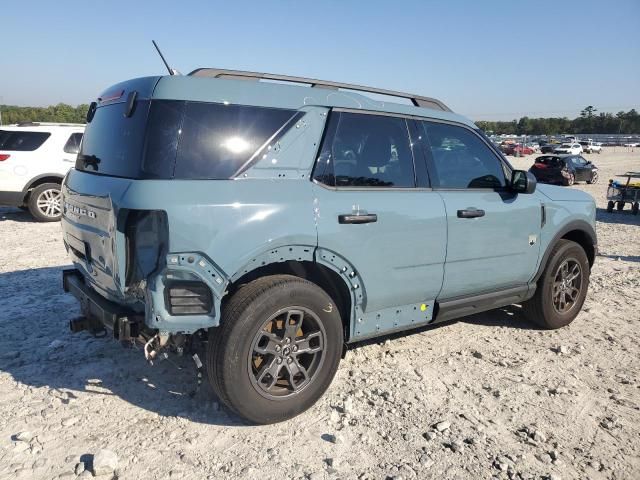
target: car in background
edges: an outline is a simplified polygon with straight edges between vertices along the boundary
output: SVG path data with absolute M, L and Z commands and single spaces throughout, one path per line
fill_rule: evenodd
M 541 145 L 540 149 L 540 153 L 554 153 L 554 151 L 559 145 L 556 143 L 546 143 L 543 145 Z
M 536 142 L 529 142 L 524 145 L 530 148 L 535 152 L 539 152 L 540 150 L 540 144 Z
M 536 178 L 539 183 L 556 183 L 568 186 L 572 185 L 577 181 L 585 181 L 590 184 L 595 184 L 598 180 L 598 168 L 591 162 L 579 155 L 544 155 L 536 158 L 534 165 L 529 170 Z
M 74 165 L 85 128 L 83 124 L 41 123 L 28 122 L 15 125 L 0 127 L 0 205 L 13 206 L 28 210 L 37 221 L 57 221 L 61 219 L 62 209 L 60 187 L 65 174 Z
M 591 140 L 586 140 L 588 141 L 581 141 L 579 142 L 583 149 L 583 152 L 588 153 L 596 153 L 600 154 L 602 151 L 602 144 L 598 142 L 595 142 Z
M 534 149 L 525 145 L 517 144 L 509 144 L 502 147 L 504 148 L 501 150 L 507 155 L 529 155 L 534 153 Z
M 582 147 L 579 143 L 576 142 L 572 143 L 564 143 L 554 149 L 554 153 L 558 154 L 562 154 L 579 155 L 584 152 L 583 151 Z

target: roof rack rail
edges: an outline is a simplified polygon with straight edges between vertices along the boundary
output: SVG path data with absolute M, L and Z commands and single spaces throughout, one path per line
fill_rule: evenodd
M 239 79 L 246 80 L 271 80 L 304 84 L 308 84 L 312 87 L 335 89 L 346 89 L 361 92 L 371 93 L 407 99 L 411 101 L 414 106 L 423 107 L 450 112 L 451 110 L 442 102 L 434 98 L 427 97 L 401 92 L 358 85 L 300 77 L 256 72 L 210 68 L 199 68 L 187 74 L 190 76 Z

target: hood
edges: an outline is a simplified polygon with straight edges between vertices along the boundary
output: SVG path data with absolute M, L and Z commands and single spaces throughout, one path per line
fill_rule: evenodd
M 550 199 L 554 201 L 567 201 L 590 202 L 594 202 L 593 197 L 588 193 L 578 190 L 554 185 L 544 184 L 537 184 L 536 190 Z

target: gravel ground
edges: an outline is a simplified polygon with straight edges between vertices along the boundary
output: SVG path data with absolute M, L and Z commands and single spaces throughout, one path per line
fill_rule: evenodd
M 59 224 L 37 224 L 18 209 L 0 208 L 0 328 L 0 478 L 56 479 L 89 477 L 130 479 L 203 478 L 317 479 L 454 478 L 640 479 L 640 343 L 637 336 L 640 313 L 640 216 L 605 212 L 606 180 L 616 173 L 640 167 L 640 152 L 616 151 L 591 156 L 601 169 L 601 184 L 573 186 L 593 194 L 598 204 L 598 231 L 601 253 L 593 270 L 585 308 L 572 325 L 558 331 L 541 331 L 525 321 L 516 306 L 502 309 L 413 333 L 359 346 L 347 354 L 329 391 L 310 411 L 286 423 L 261 427 L 249 426 L 220 407 L 210 390 L 204 386 L 193 398 L 188 395 L 195 387 L 195 373 L 185 357 L 148 366 L 140 350 L 124 349 L 116 342 L 68 333 L 68 321 L 80 312 L 73 297 L 61 291 L 60 270 L 68 261 L 62 244 Z M 529 167 L 533 157 L 512 160 L 519 167 Z

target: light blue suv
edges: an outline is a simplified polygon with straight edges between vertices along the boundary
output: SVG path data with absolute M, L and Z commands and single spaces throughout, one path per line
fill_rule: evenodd
M 63 239 L 75 268 L 64 272 L 64 288 L 79 299 L 84 316 L 70 322 L 72 331 L 110 332 L 122 342 L 141 341 L 149 361 L 168 352 L 193 352 L 198 344 L 206 343 L 206 371 L 214 391 L 228 407 L 254 423 L 270 423 L 290 418 L 310 407 L 330 385 L 346 344 L 518 303 L 527 315 L 545 329 L 568 325 L 582 308 L 596 251 L 594 199 L 581 191 L 537 184 L 531 173 L 515 170 L 472 122 L 452 112 L 439 100 L 404 93 L 310 79 L 227 70 L 199 69 L 186 76 L 145 77 L 117 84 L 103 93 L 88 111 L 86 131 L 76 165 L 63 181 Z

